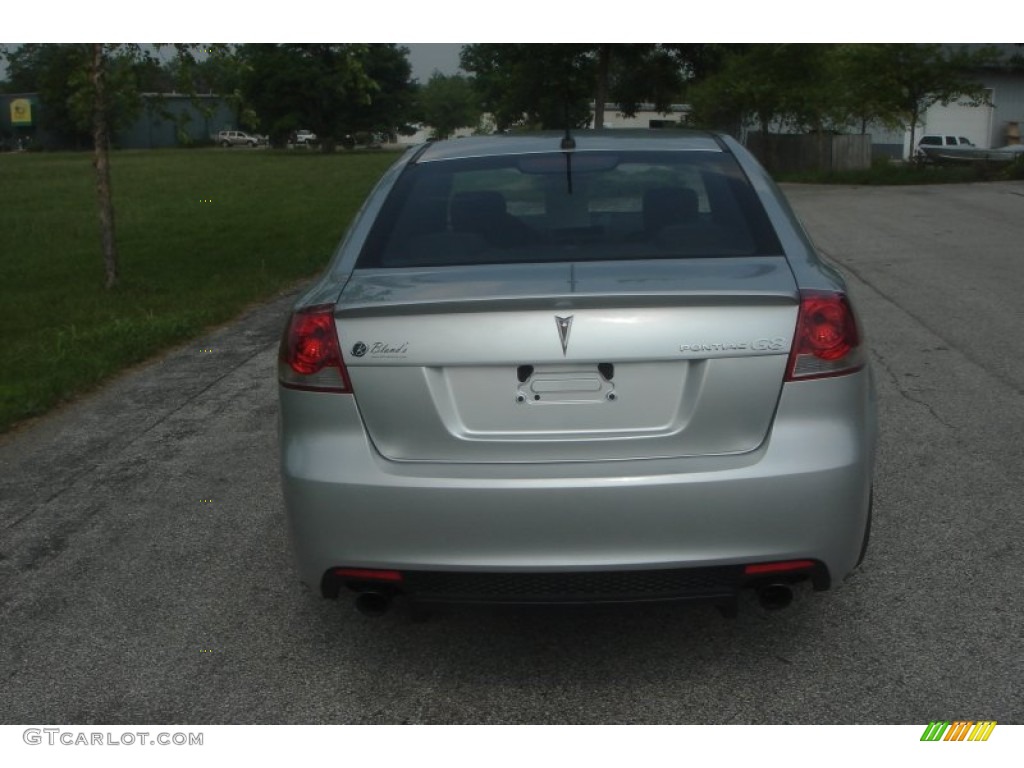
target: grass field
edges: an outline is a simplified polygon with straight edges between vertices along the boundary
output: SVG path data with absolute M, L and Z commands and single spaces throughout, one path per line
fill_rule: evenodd
M 380 152 L 336 154 L 215 149 L 117 152 L 111 157 L 122 283 L 111 292 L 104 289 L 91 158 L 89 153 L 38 153 L 0 154 L 0 431 L 93 388 L 127 366 L 146 359 L 238 314 L 243 308 L 321 270 L 368 191 L 397 154 Z

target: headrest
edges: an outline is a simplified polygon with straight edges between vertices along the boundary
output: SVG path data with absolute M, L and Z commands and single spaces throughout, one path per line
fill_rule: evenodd
M 683 187 L 658 187 L 646 190 L 643 197 L 643 211 L 644 229 L 649 232 L 654 232 L 668 226 L 687 222 L 695 219 L 698 213 L 698 197 L 694 190 Z
M 457 193 L 452 199 L 450 212 L 452 227 L 454 231 L 478 231 L 489 224 L 502 219 L 506 213 L 506 202 L 502 194 L 496 191 L 487 190 Z

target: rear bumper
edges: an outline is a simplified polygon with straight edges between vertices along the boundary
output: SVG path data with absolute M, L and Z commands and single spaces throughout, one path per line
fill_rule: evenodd
M 355 593 L 375 593 L 389 597 L 404 596 L 418 603 L 546 604 L 552 605 L 684 601 L 702 601 L 731 605 L 740 589 L 780 585 L 790 585 L 809 580 L 817 590 L 828 589 L 829 575 L 822 562 L 802 561 L 782 573 L 747 574 L 743 565 L 660 569 L 576 571 L 426 571 L 382 571 L 390 576 L 385 580 L 376 579 L 355 569 L 331 569 L 325 573 L 321 582 L 321 593 L 335 599 L 346 589 Z
M 689 588 L 629 589 L 614 585 L 595 591 L 572 586 L 583 574 L 655 572 L 726 569 L 741 576 L 744 563 L 805 559 L 820 563 L 818 588 L 849 575 L 857 563 L 866 530 L 876 434 L 874 394 L 868 370 L 850 376 L 784 385 L 771 434 L 757 450 L 740 455 L 663 460 L 491 465 L 392 462 L 381 458 L 367 439 L 351 396 L 281 390 L 281 468 L 285 503 L 301 576 L 311 587 L 325 586 L 324 576 L 340 566 L 435 574 L 433 590 L 443 573 L 464 577 L 448 594 L 488 592 L 466 587 L 475 580 L 543 574 L 561 575 L 571 602 L 605 599 L 662 599 L 691 596 Z M 504 587 L 508 600 L 544 603 L 544 588 Z M 737 589 L 746 582 L 732 577 L 714 583 L 711 597 Z

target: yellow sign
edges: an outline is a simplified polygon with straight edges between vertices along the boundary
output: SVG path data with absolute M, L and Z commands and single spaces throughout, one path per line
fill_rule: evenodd
M 11 122 L 13 126 L 32 126 L 32 107 L 31 102 L 27 99 L 16 99 L 11 101 L 10 106 L 10 110 Z

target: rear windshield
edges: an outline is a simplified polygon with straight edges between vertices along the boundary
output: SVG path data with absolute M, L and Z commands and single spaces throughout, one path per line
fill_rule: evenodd
M 708 258 L 782 254 L 781 248 L 759 200 L 732 155 L 719 152 L 557 152 L 551 153 L 456 160 L 411 164 L 403 173 L 381 211 L 356 266 L 364 268 L 383 268 L 561 261 L 585 261 L 691 257 Z

